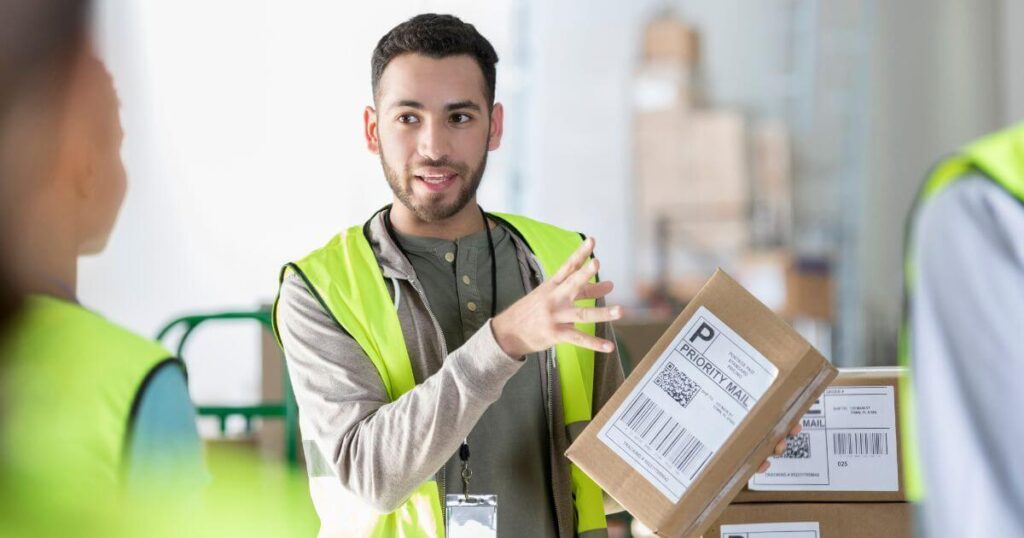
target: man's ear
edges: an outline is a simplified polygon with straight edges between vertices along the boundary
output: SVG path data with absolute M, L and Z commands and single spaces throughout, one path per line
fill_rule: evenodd
M 490 115 L 489 138 L 488 151 L 492 151 L 499 148 L 503 132 L 503 105 L 500 103 L 496 103 L 493 107 Z
M 380 154 L 380 147 L 378 133 L 378 128 L 377 115 L 375 109 L 371 106 L 367 106 L 364 110 L 364 136 L 366 140 L 368 150 L 372 153 L 376 154 Z

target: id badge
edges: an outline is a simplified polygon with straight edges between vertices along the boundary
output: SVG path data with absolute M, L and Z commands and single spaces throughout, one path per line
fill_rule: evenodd
M 447 494 L 446 499 L 446 515 L 448 538 L 497 538 L 497 495 L 475 495 Z

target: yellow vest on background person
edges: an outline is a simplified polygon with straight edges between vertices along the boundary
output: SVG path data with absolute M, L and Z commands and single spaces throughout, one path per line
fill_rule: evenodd
M 917 209 L 960 179 L 975 174 L 980 174 L 991 180 L 1024 205 L 1024 122 L 1004 130 L 988 135 L 966 146 L 957 154 L 943 160 L 933 168 L 924 184 L 910 213 L 905 241 L 904 284 L 904 316 L 899 339 L 899 365 L 912 367 L 913 353 L 909 323 L 911 301 L 917 278 L 917 270 L 913 254 L 913 227 Z M 912 374 L 903 377 L 901 388 L 900 416 L 904 451 L 904 470 L 903 477 L 908 497 L 910 501 L 922 501 L 926 492 L 926 485 L 922 476 L 919 449 L 917 445 Z
M 310 506 L 305 476 L 281 464 L 263 461 L 258 454 L 239 450 L 213 450 L 206 454 L 214 478 L 203 491 L 173 483 L 174 469 L 160 475 L 171 483 L 154 484 L 152 490 L 123 492 L 132 414 L 149 375 L 167 361 L 178 362 L 161 345 L 134 334 L 73 303 L 42 296 L 28 297 L 0 343 L 0 369 L 3 386 L 0 413 L 0 537 L 136 537 L 157 538 L 186 536 L 199 538 L 309 536 L 316 534 L 316 519 Z
M 76 304 L 47 296 L 30 296 L 12 326 L 3 345 L 5 382 L 4 444 L 9 462 L 18 469 L 60 487 L 54 494 L 77 494 L 80 488 L 92 495 L 106 495 L 120 489 L 133 412 L 148 377 L 166 362 L 181 363 L 160 345 L 115 325 L 98 315 Z
M 121 489 L 132 415 L 140 393 L 151 373 L 167 361 L 176 361 L 163 347 L 117 326 L 79 305 L 47 296 L 29 296 L 13 321 L 0 348 L 3 369 L 2 468 L 5 493 L 28 496 L 15 505 L 30 512 L 38 508 L 48 514 L 34 518 L 36 528 L 85 534 L 84 519 L 102 524 L 107 515 L 115 513 L 122 502 Z
M 377 369 L 389 397 L 393 401 L 416 385 L 400 322 L 379 265 L 361 226 L 353 226 L 298 262 L 289 264 L 282 270 L 281 281 L 291 270 L 301 276 L 307 286 L 344 330 L 355 339 Z M 443 506 L 437 482 L 430 480 L 420 485 L 396 511 L 376 516 L 372 533 L 374 537 L 401 537 L 444 536 Z M 592 418 L 594 355 L 593 351 L 567 344 L 555 346 L 566 425 L 582 425 Z M 547 275 L 553 275 L 584 240 L 579 234 L 523 217 L 505 214 L 496 214 L 526 241 Z M 580 533 L 606 528 L 602 490 L 573 464 L 570 471 L 577 520 L 576 531 Z M 594 334 L 594 324 L 577 324 L 578 329 Z M 587 300 L 577 304 L 591 306 L 595 301 Z

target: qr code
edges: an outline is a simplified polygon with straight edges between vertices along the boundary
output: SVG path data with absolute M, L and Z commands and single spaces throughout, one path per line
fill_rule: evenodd
M 665 367 L 658 373 L 654 380 L 655 385 L 662 389 L 678 403 L 686 408 L 700 390 L 700 386 L 684 373 L 678 370 L 675 365 L 671 363 L 667 363 Z
M 809 433 L 804 432 L 797 435 L 787 437 L 787 442 L 785 450 L 782 455 L 777 456 L 781 458 L 802 459 L 807 459 L 811 458 L 811 447 Z

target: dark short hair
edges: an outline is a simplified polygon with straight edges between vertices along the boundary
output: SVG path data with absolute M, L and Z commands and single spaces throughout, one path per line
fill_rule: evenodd
M 415 53 L 438 59 L 461 55 L 468 55 L 474 58 L 481 70 L 485 81 L 485 94 L 491 107 L 495 99 L 496 73 L 495 65 L 498 61 L 498 56 L 490 42 L 477 31 L 475 27 L 451 15 L 429 14 L 420 14 L 396 26 L 381 38 L 373 52 L 371 64 L 372 87 L 374 99 L 378 98 L 379 83 L 385 68 L 395 57 L 407 53 Z

